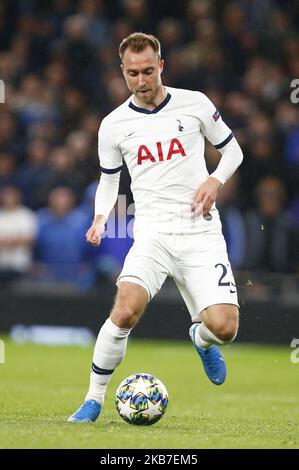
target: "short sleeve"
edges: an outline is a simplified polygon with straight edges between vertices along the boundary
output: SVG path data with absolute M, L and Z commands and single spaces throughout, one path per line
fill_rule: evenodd
M 226 125 L 221 116 L 219 112 L 214 105 L 207 96 L 202 93 L 199 93 L 200 118 L 202 131 L 204 136 L 219 150 L 232 140 L 234 136 L 230 128 Z
M 101 124 L 98 135 L 98 153 L 100 162 L 100 166 L 101 172 L 105 173 L 110 174 L 116 173 L 121 170 L 123 162 L 121 153 L 115 142 L 115 132 L 113 128 L 113 125 L 109 123 L 104 119 Z

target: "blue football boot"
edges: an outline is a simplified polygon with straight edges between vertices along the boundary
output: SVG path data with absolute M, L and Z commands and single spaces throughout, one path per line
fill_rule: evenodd
M 95 422 L 99 415 L 101 410 L 101 406 L 97 401 L 93 400 L 88 400 L 83 403 L 83 404 L 75 413 L 68 418 L 68 422 Z
M 196 345 L 195 338 L 196 329 L 199 327 L 200 323 L 194 323 L 190 328 L 189 333 L 192 341 L 202 361 L 205 372 L 208 377 L 212 383 L 216 385 L 220 385 L 224 383 L 226 376 L 226 367 L 224 359 L 222 354 L 216 345 L 212 345 L 207 349 L 203 349 Z

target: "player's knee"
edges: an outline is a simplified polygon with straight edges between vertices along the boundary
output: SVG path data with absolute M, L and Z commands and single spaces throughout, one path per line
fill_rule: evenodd
M 111 319 L 118 327 L 123 328 L 133 328 L 136 324 L 138 321 L 140 317 L 139 312 L 138 312 L 134 309 L 131 307 L 118 307 L 113 310 L 111 314 Z

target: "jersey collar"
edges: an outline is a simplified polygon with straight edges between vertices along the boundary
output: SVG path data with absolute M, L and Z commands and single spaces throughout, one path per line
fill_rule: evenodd
M 155 114 L 157 113 L 167 105 L 171 98 L 171 96 L 169 92 L 167 92 L 167 94 L 165 98 L 157 107 L 152 110 L 150 110 L 136 106 L 132 101 L 129 103 L 129 107 L 135 111 L 140 113 L 149 114 Z

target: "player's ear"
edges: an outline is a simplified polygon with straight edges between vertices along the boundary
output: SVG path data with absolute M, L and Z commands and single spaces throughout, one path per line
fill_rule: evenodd
M 165 60 L 161 59 L 159 64 L 160 72 L 161 74 L 163 72 L 164 66 L 164 61 Z
M 121 70 L 124 76 L 124 67 L 122 63 L 120 65 Z

